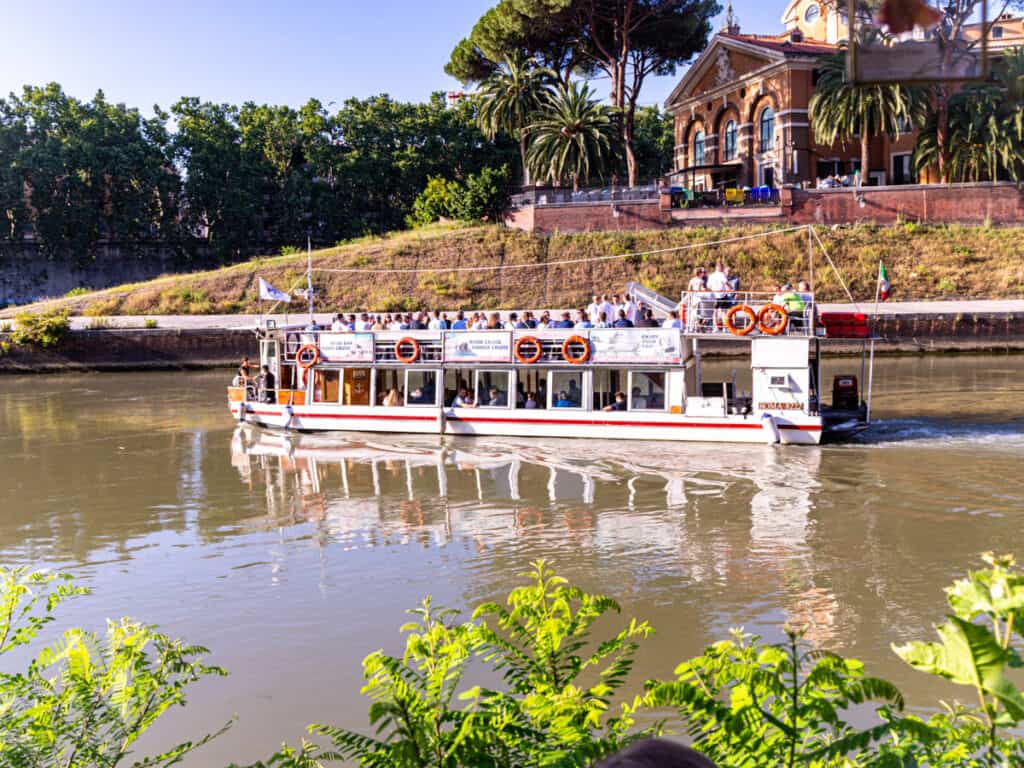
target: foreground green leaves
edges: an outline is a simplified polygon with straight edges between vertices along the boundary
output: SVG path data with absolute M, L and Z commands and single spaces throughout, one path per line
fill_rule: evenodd
M 182 743 L 163 753 L 138 759 L 133 756 L 134 744 L 169 708 L 186 704 L 185 688 L 205 676 L 226 674 L 219 668 L 203 664 L 200 657 L 208 651 L 162 635 L 148 625 L 125 619 L 109 622 L 105 634 L 94 634 L 78 628 L 66 630 L 57 641 L 40 650 L 23 673 L 0 673 L 0 766 L 7 768 L 58 766 L 65 768 L 112 768 L 131 758 L 135 766 L 171 766 L 224 730 L 196 741 Z M 38 640 L 39 632 L 54 620 L 54 611 L 64 600 L 87 593 L 71 584 L 69 576 L 0 568 L 0 655 Z

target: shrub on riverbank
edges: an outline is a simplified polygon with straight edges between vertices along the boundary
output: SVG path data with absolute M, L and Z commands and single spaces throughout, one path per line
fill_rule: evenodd
M 629 677 L 643 640 L 654 630 L 645 622 L 625 618 L 611 627 L 620 606 L 609 597 L 587 593 L 560 579 L 540 560 L 502 603 L 484 603 L 466 621 L 425 599 L 401 631 L 407 636 L 402 657 L 373 652 L 364 660 L 364 694 L 370 698 L 371 736 L 327 725 L 309 726 L 318 742 L 283 748 L 260 767 L 310 768 L 352 761 L 370 768 L 556 768 L 586 765 L 642 737 L 683 731 L 719 765 L 747 768 L 999 768 L 1024 765 L 1024 698 L 1007 673 L 1022 664 L 1018 643 L 1024 636 L 1024 573 L 1011 558 L 986 555 L 986 569 L 970 572 L 945 590 L 951 614 L 937 630 L 940 642 L 914 642 L 893 648 L 912 667 L 969 688 L 975 704 L 945 703 L 930 717 L 905 712 L 904 696 L 891 684 L 866 675 L 862 662 L 805 645 L 799 629 L 788 629 L 786 642 L 772 645 L 739 631 L 677 667 L 675 680 L 638 683 Z M 0 766 L 115 766 L 127 759 L 134 743 L 169 707 L 185 704 L 184 688 L 205 676 L 225 674 L 200 662 L 204 649 L 168 639 L 153 628 L 127 619 L 110 623 L 103 637 L 72 628 L 54 645 L 41 651 L 25 673 L 0 672 Z M 62 601 L 84 593 L 65 577 L 0 568 L 0 655 L 35 641 Z M 135 764 L 168 767 L 217 734 Z M 464 685 L 467 670 L 488 667 L 494 687 Z M 866 723 L 865 705 L 873 706 L 874 720 Z M 853 708 L 860 708 L 859 726 L 851 723 Z
M 572 235 L 533 235 L 499 226 L 433 225 L 409 232 L 359 240 L 314 253 L 319 311 L 384 311 L 399 304 L 421 308 L 516 308 L 585 305 L 593 290 L 616 292 L 632 279 L 673 297 L 687 285 L 695 265 L 708 265 L 720 258 L 737 270 L 745 289 L 774 289 L 775 283 L 810 275 L 806 230 L 739 240 L 735 239 L 770 230 L 763 227 L 684 228 L 658 231 L 595 232 Z M 834 230 L 821 227 L 817 232 L 854 296 L 861 301 L 873 301 L 879 260 L 885 260 L 894 299 L 943 298 L 1016 298 L 1024 296 L 1024 228 L 906 224 L 889 226 L 857 225 Z M 77 314 L 257 313 L 257 276 L 284 290 L 305 286 L 306 254 L 262 258 L 214 271 L 171 276 L 32 306 L 65 308 Z M 820 250 L 816 250 L 814 278 L 821 301 L 846 301 L 845 292 Z M 700 245 L 721 238 L 734 240 L 711 249 Z M 381 273 L 365 270 L 414 270 Z M 458 271 L 480 266 L 488 269 Z M 591 259 L 619 255 L 624 258 Z

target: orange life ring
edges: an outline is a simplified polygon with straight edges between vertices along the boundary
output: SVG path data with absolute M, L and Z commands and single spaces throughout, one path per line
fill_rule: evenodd
M 543 349 L 541 341 L 535 337 L 531 336 L 525 336 L 518 339 L 515 343 L 514 350 L 514 354 L 517 361 L 523 364 L 532 364 L 537 362 L 543 355 Z M 522 354 L 521 347 L 524 343 L 529 343 L 534 345 L 536 352 L 531 355 L 526 355 Z
M 728 310 L 725 316 L 725 326 L 732 334 L 740 336 L 745 336 L 752 332 L 757 325 L 758 319 L 757 313 L 750 307 L 744 304 L 740 304 L 733 307 Z M 743 313 L 749 318 L 748 324 L 742 328 L 738 327 L 735 322 L 736 315 Z
M 578 365 L 584 363 L 589 359 L 591 352 L 591 347 L 587 339 L 578 335 L 572 335 L 565 339 L 561 348 L 561 352 L 564 360 L 571 364 Z M 583 347 L 582 353 L 578 356 L 574 356 L 570 354 L 570 345 L 575 344 Z
M 405 364 L 410 364 L 415 362 L 419 359 L 421 350 L 417 341 L 410 337 L 403 337 L 396 342 L 394 349 L 395 356 L 398 361 Z M 412 346 L 412 352 L 408 355 L 402 355 L 402 347 L 408 345 Z
M 789 318 L 789 314 L 785 307 L 778 304 L 773 303 L 762 307 L 758 314 L 757 327 L 760 332 L 768 335 L 775 336 L 782 334 L 787 329 Z M 770 326 L 765 323 L 767 316 L 772 312 L 778 314 L 781 319 L 776 325 Z
M 306 370 L 318 364 L 320 360 L 320 349 L 314 344 L 306 344 L 297 350 L 295 358 L 300 369 Z M 312 359 L 308 360 L 303 360 L 303 353 L 308 351 L 312 352 Z

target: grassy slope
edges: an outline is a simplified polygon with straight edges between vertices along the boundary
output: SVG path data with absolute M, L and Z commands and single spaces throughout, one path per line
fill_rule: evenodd
M 770 289 L 776 281 L 795 280 L 808 274 L 807 233 L 801 232 L 653 255 L 611 259 L 588 264 L 545 266 L 546 262 L 649 251 L 767 231 L 764 227 L 692 228 L 654 231 L 535 236 L 497 226 L 437 227 L 362 240 L 313 253 L 315 268 L 398 269 L 441 269 L 437 272 L 381 275 L 320 272 L 315 275 L 319 311 L 370 309 L 384 311 L 418 308 L 502 308 L 580 305 L 593 290 L 618 291 L 628 280 L 638 280 L 667 295 L 679 295 L 696 264 L 710 264 L 720 258 L 738 270 L 746 289 Z M 904 224 L 889 227 L 857 226 L 818 232 L 857 299 L 872 299 L 878 260 L 885 259 L 895 299 L 974 297 L 993 298 L 1024 296 L 1024 227 L 1004 228 Z M 304 286 L 305 254 L 260 259 L 214 271 L 162 277 L 152 281 L 39 304 L 32 308 L 66 307 L 74 313 L 91 315 L 240 313 L 256 311 L 256 276 L 263 277 L 279 288 Z M 817 290 L 824 300 L 842 300 L 843 291 L 819 249 L 815 255 Z M 525 269 L 471 272 L 445 272 L 459 266 L 529 264 Z

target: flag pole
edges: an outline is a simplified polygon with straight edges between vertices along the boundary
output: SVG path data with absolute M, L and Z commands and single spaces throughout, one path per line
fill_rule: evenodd
M 880 299 L 880 292 L 882 280 L 882 271 L 883 261 L 880 259 L 876 279 L 876 293 L 875 298 L 873 320 L 877 321 L 879 301 Z

